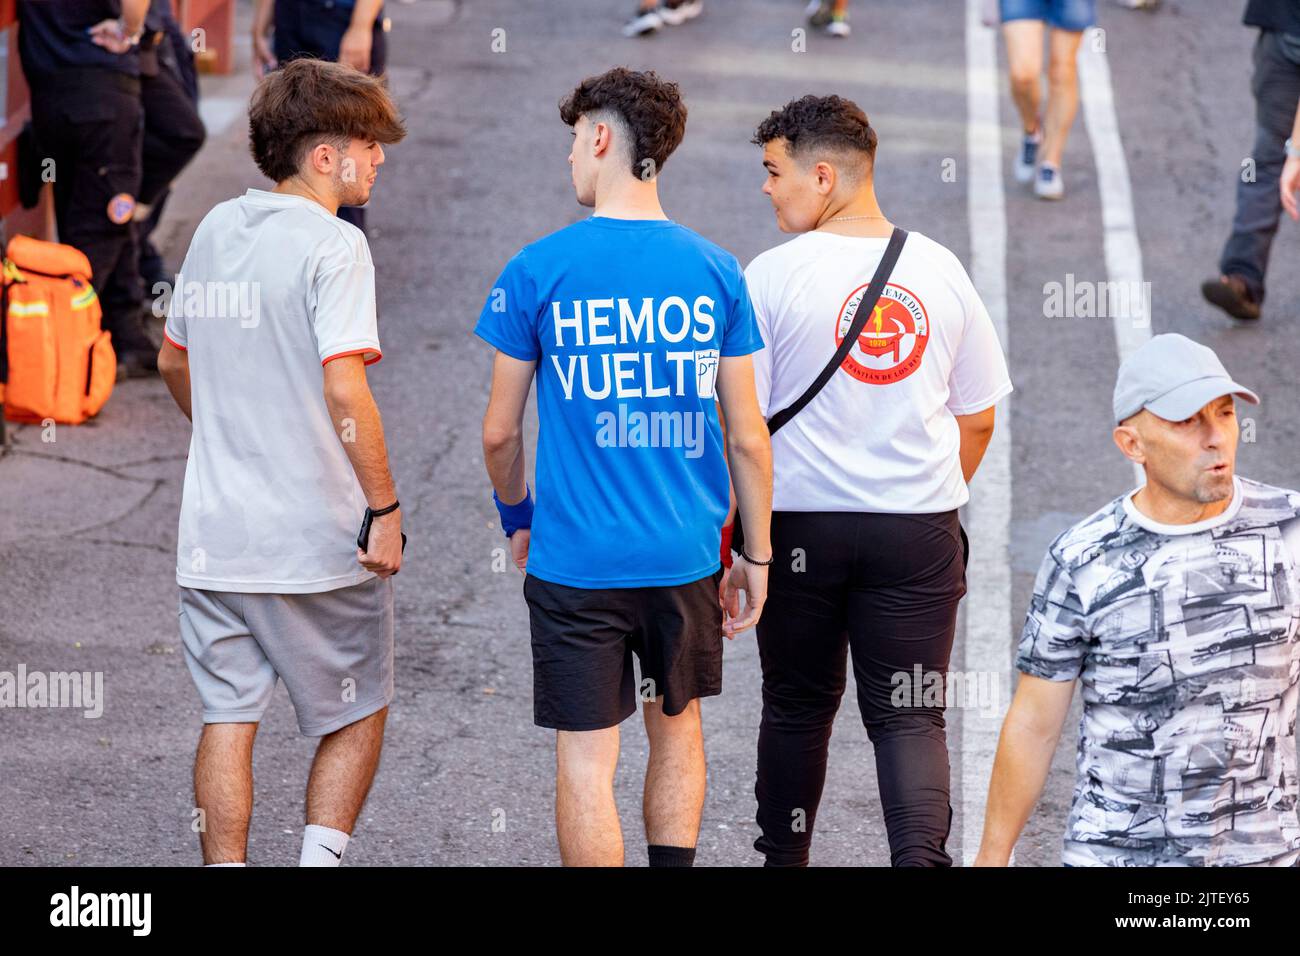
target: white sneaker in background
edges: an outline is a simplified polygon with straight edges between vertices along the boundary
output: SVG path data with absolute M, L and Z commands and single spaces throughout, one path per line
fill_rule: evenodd
M 678 0 L 677 4 L 669 3 L 662 3 L 658 8 L 658 12 L 663 23 L 674 26 L 679 25 L 700 15 L 703 10 L 703 0 Z
M 622 29 L 622 34 L 626 37 L 635 37 L 648 35 L 658 31 L 664 24 L 657 7 L 648 9 L 638 9 L 631 19 L 626 22 Z
M 1043 163 L 1038 169 L 1037 175 L 1034 181 L 1034 191 L 1036 196 L 1042 199 L 1055 200 L 1063 198 L 1063 182 L 1059 168 Z
M 1037 158 L 1041 140 L 1041 132 L 1037 131 L 1032 134 L 1027 134 L 1023 137 L 1021 148 L 1017 155 L 1014 168 L 1015 179 L 1020 183 L 1027 184 L 1033 181 L 1037 164 Z

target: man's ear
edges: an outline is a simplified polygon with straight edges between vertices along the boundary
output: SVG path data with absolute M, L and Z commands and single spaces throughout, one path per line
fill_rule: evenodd
M 593 123 L 593 134 L 592 138 L 593 154 L 598 157 L 602 156 L 609 148 L 612 138 L 612 131 L 609 125 L 602 122 Z
M 814 168 L 817 179 L 817 190 L 823 195 L 828 195 L 833 191 L 838 178 L 837 173 L 832 165 L 824 161 L 818 161 Z
M 1116 426 L 1113 432 L 1113 438 L 1116 445 L 1125 457 L 1138 464 L 1145 464 L 1145 453 L 1140 435 L 1134 426 L 1126 424 L 1121 424 Z
M 320 142 L 311 148 L 308 159 L 312 169 L 323 175 L 330 175 L 334 165 L 334 158 L 332 154 L 332 148 L 328 143 Z

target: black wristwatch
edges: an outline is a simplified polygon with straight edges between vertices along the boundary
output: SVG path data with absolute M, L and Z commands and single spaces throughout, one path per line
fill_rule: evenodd
M 391 505 L 377 510 L 367 507 L 364 514 L 360 531 L 356 543 L 362 552 L 367 552 L 369 534 L 373 517 L 385 516 L 399 509 L 401 503 L 396 501 Z M 401 535 L 403 554 L 407 538 L 404 531 Z

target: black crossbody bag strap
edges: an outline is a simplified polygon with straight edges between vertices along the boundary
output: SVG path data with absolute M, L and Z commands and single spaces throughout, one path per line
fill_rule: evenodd
M 769 432 L 773 434 L 788 422 L 812 400 L 831 378 L 844 362 L 874 309 L 896 264 L 908 234 L 905 230 L 895 226 L 885 251 L 862 299 L 858 306 L 851 326 L 843 338 L 835 354 L 816 379 L 797 400 L 768 419 Z
M 788 422 L 812 400 L 841 366 L 865 325 L 879 299 L 896 264 L 908 234 L 905 230 L 895 227 L 879 264 L 855 313 L 853 321 L 832 358 L 815 380 L 795 402 L 771 416 L 767 422 L 769 433 L 773 434 Z M 733 551 L 744 552 L 744 530 L 738 510 L 733 521 Z

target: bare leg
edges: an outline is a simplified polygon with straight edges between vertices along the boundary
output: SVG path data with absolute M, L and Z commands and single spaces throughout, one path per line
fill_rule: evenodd
M 1083 33 L 1052 29 L 1050 33 L 1049 87 L 1041 161 L 1059 168 L 1070 129 L 1076 116 L 1079 99 L 1077 68 L 1077 55 Z
M 619 819 L 613 793 L 613 781 L 619 753 L 619 729 L 615 726 L 595 731 L 557 731 L 557 774 L 556 823 L 562 863 L 566 866 L 622 866 L 625 859 Z
M 252 753 L 258 723 L 211 723 L 204 726 L 197 749 L 194 768 L 195 805 L 201 812 L 200 840 L 204 863 L 245 862 L 253 798 Z
M 663 714 L 661 697 L 644 703 L 643 711 L 650 749 L 645 781 L 643 808 L 647 844 L 693 848 L 697 843 L 706 789 L 707 770 L 703 744 L 699 699 L 692 700 L 680 714 L 670 717 Z
M 350 834 L 370 789 L 379 761 L 387 712 L 387 707 L 323 737 L 318 747 L 309 776 L 306 797 L 306 823 L 335 829 Z
M 1012 96 L 1020 116 L 1024 132 L 1029 135 L 1037 131 L 1041 105 L 1041 85 L 1043 65 L 1044 22 L 1036 20 L 1013 20 L 1003 24 Z

